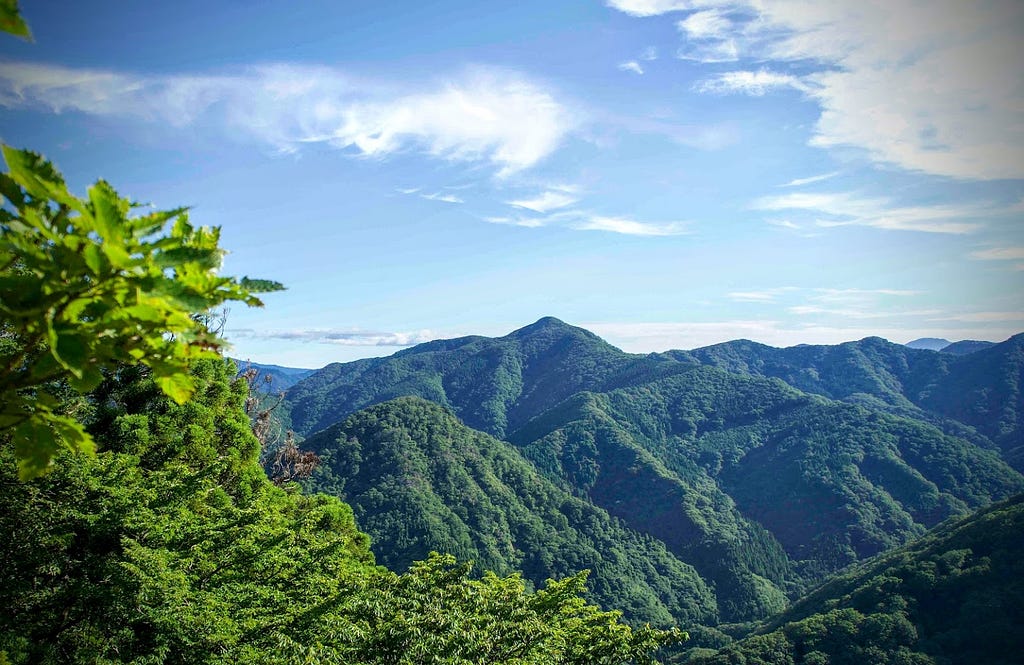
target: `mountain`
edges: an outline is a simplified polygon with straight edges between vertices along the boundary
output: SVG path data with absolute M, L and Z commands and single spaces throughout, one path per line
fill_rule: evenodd
M 296 429 L 310 438 L 325 458 L 348 449 L 340 433 L 360 420 L 321 436 L 314 431 L 362 414 L 360 410 L 407 394 L 440 404 L 468 427 L 493 435 L 484 445 L 476 432 L 446 438 L 464 442 L 417 451 L 430 429 L 410 429 L 391 416 L 384 439 L 365 426 L 357 437 L 361 456 L 374 455 L 374 469 L 401 469 L 389 486 L 420 488 L 398 503 L 371 491 L 369 480 L 348 479 L 377 471 L 331 466 L 331 472 L 346 480 L 332 490 L 358 506 L 367 528 L 382 538 L 378 553 L 399 567 L 412 554 L 388 553 L 404 537 L 404 547 L 449 547 L 500 568 L 517 565 L 517 554 L 500 554 L 492 526 L 506 507 L 517 524 L 527 515 L 510 504 L 484 518 L 471 516 L 460 497 L 491 494 L 484 481 L 430 466 L 415 472 L 402 460 L 444 458 L 443 468 L 466 468 L 478 449 L 511 445 L 545 482 L 617 520 L 625 531 L 656 541 L 672 557 L 693 568 L 715 596 L 719 621 L 749 621 L 769 616 L 805 588 L 846 565 L 911 541 L 944 519 L 1024 491 L 1024 478 L 999 458 L 1012 448 L 1020 405 L 1013 378 L 1020 375 L 1019 337 L 964 357 L 911 349 L 875 337 L 839 346 L 779 349 L 742 341 L 697 350 L 645 355 L 624 354 L 589 332 L 548 317 L 501 338 L 470 337 L 427 343 L 388 357 L 327 366 L 293 387 L 286 395 Z M 437 475 L 460 479 L 453 488 L 438 491 Z M 538 525 L 530 537 L 542 541 L 552 534 Z M 502 481 L 513 495 L 527 490 L 510 481 Z
M 258 385 L 263 392 L 278 393 L 287 390 L 300 381 L 313 374 L 317 370 L 309 369 L 293 368 L 270 364 L 262 364 L 244 360 L 233 359 L 240 373 L 253 368 L 259 372 Z
M 908 348 L 928 350 L 936 351 L 940 351 L 949 346 L 952 343 L 950 341 L 942 338 L 920 338 L 911 341 L 905 344 Z
M 989 341 L 969 340 L 962 340 L 951 344 L 941 349 L 941 352 L 956 355 L 966 355 L 989 347 L 995 344 Z
M 970 517 L 953 519 L 912 543 L 859 565 L 825 584 L 773 619 L 754 636 L 721 649 L 693 649 L 686 662 L 701 665 L 756 663 L 770 665 L 806 665 L 823 663 L 888 665 L 897 663 L 1014 665 L 1024 652 L 1024 560 L 1021 556 L 1021 545 L 1024 541 L 1024 496 L 985 508 Z
M 500 438 L 535 415 L 582 390 L 603 390 L 626 384 L 667 364 L 663 361 L 624 353 L 589 332 L 548 317 L 501 338 L 469 337 L 425 343 L 386 357 L 329 365 L 292 387 L 287 393 L 293 427 L 300 434 L 307 435 L 331 425 L 363 407 L 401 396 L 416 396 L 450 407 L 465 424 Z
M 320 454 L 323 460 L 309 487 L 341 497 L 351 506 L 362 529 L 370 534 L 377 561 L 398 572 L 437 550 L 503 575 L 518 571 L 539 588 L 548 578 L 563 578 L 582 569 L 591 569 L 589 599 L 603 607 L 621 609 L 631 621 L 667 626 L 677 623 L 715 623 L 718 617 L 715 595 L 694 569 L 671 554 L 661 542 L 632 530 L 606 512 L 564 490 L 538 472 L 512 445 L 466 427 L 447 409 L 419 398 L 404 397 L 371 407 L 307 439 L 303 446 Z
M 738 373 L 778 378 L 803 391 L 927 421 L 954 435 L 970 440 L 977 445 L 1000 450 L 1007 462 L 1019 470 L 1024 470 L 1024 429 L 1021 385 L 1024 374 L 1024 333 L 966 355 L 938 353 L 891 343 L 881 338 L 870 338 L 833 346 L 800 346 L 780 349 L 743 340 L 687 351 L 672 351 L 665 354 L 677 360 L 702 363 Z

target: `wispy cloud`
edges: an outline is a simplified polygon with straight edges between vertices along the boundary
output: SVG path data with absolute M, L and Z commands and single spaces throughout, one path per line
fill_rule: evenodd
M 691 8 L 694 3 L 689 0 L 607 0 L 608 6 L 637 17 L 647 17 Z
M 508 204 L 514 206 L 531 210 L 542 214 L 571 205 L 578 202 L 579 198 L 566 191 L 560 190 L 548 190 L 534 197 L 507 201 Z
M 689 224 L 685 222 L 645 222 L 627 218 L 597 215 L 584 211 L 571 209 L 540 216 L 517 215 L 513 216 L 492 216 L 481 218 L 488 223 L 511 225 L 530 228 L 557 226 L 577 231 L 596 231 L 643 237 L 662 237 L 683 235 L 689 233 Z
M 333 329 L 307 328 L 305 329 L 269 330 L 240 329 L 232 331 L 231 337 L 241 337 L 263 339 L 272 339 L 329 344 L 344 346 L 379 346 L 406 347 L 437 339 L 437 335 L 428 330 L 408 332 L 391 332 L 354 329 Z
M 726 295 L 730 299 L 739 302 L 766 303 L 772 303 L 776 302 L 777 298 L 786 293 L 801 290 L 796 287 L 778 287 L 776 288 L 762 289 L 751 291 L 741 291 L 731 292 Z
M 633 73 L 639 75 L 643 75 L 644 71 L 641 65 L 636 61 L 627 61 L 619 64 L 618 67 L 619 70 Z
M 659 56 L 658 49 L 653 46 L 647 47 L 641 52 L 640 59 L 646 61 L 653 61 L 657 60 Z
M 457 204 L 464 203 L 464 200 L 459 197 L 449 193 L 435 192 L 436 193 L 422 194 L 421 197 L 428 200 Z
M 986 311 L 984 312 L 977 312 L 963 313 L 951 316 L 933 319 L 935 321 L 981 322 L 1013 322 L 1024 321 L 1024 312 L 1020 311 Z
M 914 171 L 970 179 L 1011 179 L 1024 177 L 1024 70 L 1017 63 L 1024 61 L 1024 40 L 1020 39 L 1024 5 L 1010 0 L 993 0 L 974 5 L 952 0 L 923 3 L 906 0 L 842 0 L 811 4 L 803 0 L 779 0 L 770 3 L 759 0 L 612 0 L 607 4 L 635 17 L 682 11 L 690 12 L 680 20 L 673 17 L 685 38 L 679 56 L 704 62 L 753 61 L 785 65 L 798 62 L 807 73 L 798 78 L 766 78 L 760 86 L 754 72 L 723 73 L 700 88 L 712 92 L 734 91 L 758 94 L 783 87 L 797 87 L 822 108 L 810 144 L 822 147 L 852 146 L 863 149 L 873 160 Z
M 970 253 L 971 258 L 982 260 L 1024 260 L 1024 246 L 1013 246 L 1009 247 L 1000 247 L 975 251 Z
M 575 124 L 574 115 L 549 90 L 519 74 L 505 70 L 476 68 L 427 84 L 359 80 L 337 69 L 303 65 L 278 65 L 250 68 L 234 73 L 211 75 L 146 76 L 107 70 L 94 70 L 25 63 L 0 63 L 0 105 L 12 108 L 31 108 L 160 122 L 175 127 L 204 124 L 241 132 L 282 151 L 293 152 L 308 143 L 323 143 L 364 156 L 384 156 L 411 149 L 453 161 L 490 162 L 504 176 L 530 167 L 551 154 Z
M 781 187 L 798 187 L 807 185 L 827 180 L 839 175 L 839 171 L 837 171 L 827 173 L 808 177 L 794 179 L 786 183 L 779 185 Z
M 815 193 L 796 192 L 778 196 L 763 197 L 752 204 L 753 209 L 772 211 L 801 211 L 816 216 L 815 223 L 820 226 L 860 225 L 893 230 L 914 231 L 950 234 L 966 234 L 977 230 L 982 225 L 978 220 L 994 211 L 988 206 L 974 205 L 899 206 L 887 199 L 865 197 L 849 192 Z
M 642 236 L 675 236 L 689 233 L 689 224 L 685 222 L 643 222 L 627 218 L 599 216 L 589 216 L 571 225 L 573 229 L 588 231 L 603 231 L 625 235 Z
M 698 91 L 716 93 L 740 93 L 755 96 L 762 96 L 771 90 L 789 88 L 799 90 L 806 90 L 806 85 L 798 78 L 794 76 L 770 71 L 762 69 L 757 71 L 733 71 L 720 74 L 713 78 L 702 81 L 695 86 Z

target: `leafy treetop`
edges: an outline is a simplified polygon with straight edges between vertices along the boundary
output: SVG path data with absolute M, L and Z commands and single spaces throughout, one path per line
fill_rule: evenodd
M 75 198 L 54 166 L 35 153 L 3 146 L 8 172 L 0 175 L 0 328 L 0 429 L 12 429 L 21 478 L 28 479 L 44 473 L 60 446 L 89 452 L 95 445 L 78 421 L 59 411 L 54 387 L 63 381 L 81 393 L 94 389 L 104 373 L 122 363 L 140 363 L 150 368 L 159 387 L 176 402 L 185 402 L 195 390 L 188 368 L 196 358 L 216 356 L 223 343 L 196 312 L 205 312 L 228 301 L 240 301 L 254 307 L 263 305 L 254 294 L 284 288 L 276 282 L 219 276 L 218 272 L 224 252 L 219 246 L 219 228 L 196 228 L 189 222 L 186 208 L 135 214 L 141 206 L 121 196 L 102 179 L 89 188 L 86 199 Z

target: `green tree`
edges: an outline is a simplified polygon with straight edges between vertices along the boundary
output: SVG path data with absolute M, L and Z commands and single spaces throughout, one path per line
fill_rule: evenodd
M 91 452 L 95 444 L 76 419 L 63 412 L 56 391 L 65 383 L 79 393 L 94 389 L 105 374 L 123 364 L 141 363 L 150 369 L 160 389 L 179 404 L 187 400 L 196 389 L 187 369 L 196 359 L 217 357 L 223 344 L 200 314 L 232 300 L 262 306 L 255 294 L 284 288 L 274 281 L 229 278 L 218 274 L 224 252 L 219 246 L 219 228 L 196 228 L 189 222 L 186 208 L 145 212 L 102 180 L 94 183 L 83 200 L 70 193 L 59 171 L 37 154 L 4 146 L 3 153 L 9 172 L 0 175 L 0 190 L 4 204 L 0 215 L 0 430 L 11 429 L 22 480 L 44 474 L 60 447 Z

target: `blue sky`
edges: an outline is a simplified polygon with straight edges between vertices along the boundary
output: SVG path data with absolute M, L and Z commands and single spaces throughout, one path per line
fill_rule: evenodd
M 278 279 L 288 286 L 261 310 L 231 309 L 226 330 L 237 357 L 306 368 L 394 351 L 406 344 L 466 334 L 500 335 L 549 314 L 588 328 L 630 352 L 688 348 L 741 337 L 776 345 L 838 342 L 877 334 L 901 343 L 920 336 L 1000 340 L 1024 329 L 1024 9 L 1020 2 L 908 2 L 769 0 L 590 0 L 501 3 L 460 2 L 21 2 L 36 41 L 0 40 L 0 139 L 41 151 L 56 163 L 79 192 L 100 176 L 131 197 L 165 208 L 191 204 L 193 221 L 223 228 L 226 273 Z

